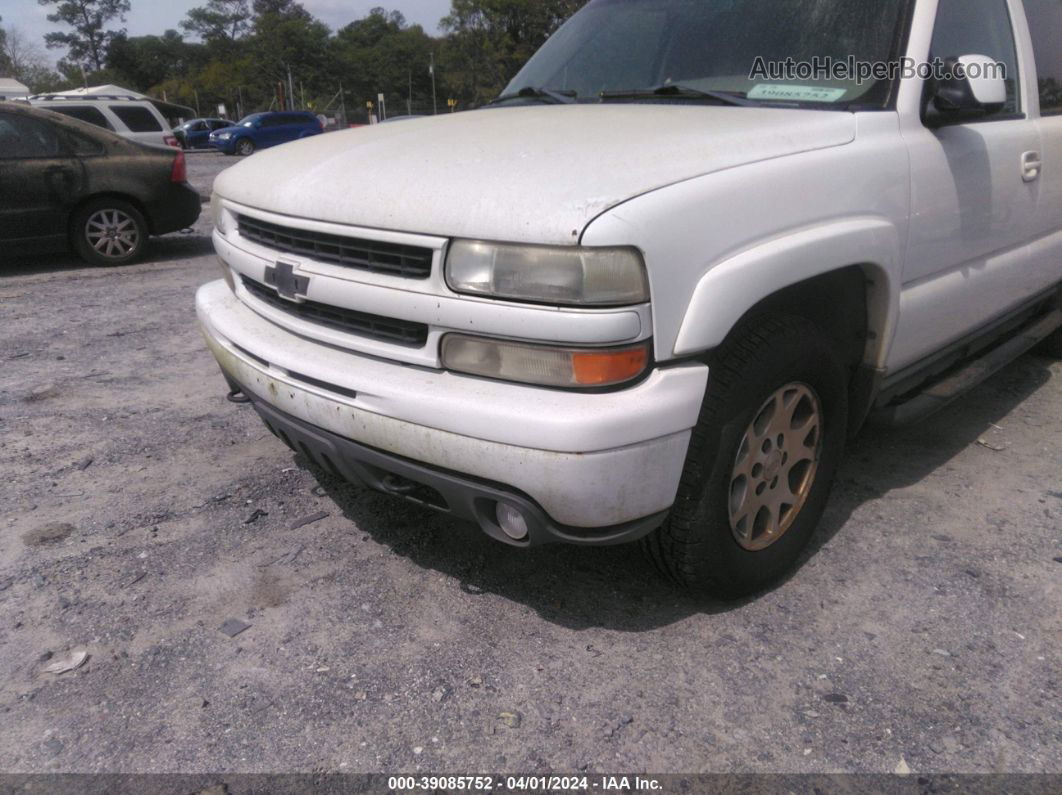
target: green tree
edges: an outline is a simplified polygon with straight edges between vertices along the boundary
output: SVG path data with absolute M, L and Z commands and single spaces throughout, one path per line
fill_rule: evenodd
M 124 33 L 124 29 L 117 31 L 105 29 L 107 25 L 115 20 L 125 22 L 125 15 L 130 9 L 130 0 L 37 0 L 41 6 L 55 6 L 55 11 L 46 16 L 50 22 L 64 24 L 74 29 L 69 32 L 51 32 L 44 35 L 48 48 L 66 48 L 69 60 L 77 64 L 86 63 L 96 71 L 100 71 L 104 68 L 107 44 L 119 33 Z
M 180 22 L 180 27 L 188 33 L 195 35 L 207 42 L 235 42 L 250 31 L 252 19 L 252 12 L 248 0 L 209 0 L 205 6 L 194 8 L 189 11 L 186 19 Z
M 261 20 L 270 18 L 294 21 L 312 22 L 315 18 L 296 0 L 253 0 L 253 8 L 256 27 Z
M 255 18 L 247 52 L 254 60 L 259 70 L 255 87 L 260 97 L 271 96 L 278 82 L 287 87 L 290 73 L 297 95 L 301 84 L 312 94 L 322 87 L 322 79 L 328 74 L 329 28 L 315 18 L 294 0 L 254 0 Z
M 431 99 L 431 77 L 429 71 L 432 51 L 438 43 L 419 26 L 409 26 L 400 12 L 374 7 L 367 16 L 340 29 L 333 40 L 331 64 L 334 81 L 342 83 L 351 96 L 363 100 L 375 100 L 377 93 L 385 93 L 391 115 L 405 112 L 406 100 L 412 95 L 422 106 Z
M 443 53 L 443 68 L 446 79 L 462 98 L 476 104 L 490 100 L 498 94 L 533 54 L 562 23 L 583 5 L 583 0 L 453 0 L 450 14 L 440 22 L 448 34 Z
M 152 35 L 130 38 L 123 34 L 115 36 L 108 46 L 106 64 L 108 70 L 120 76 L 117 82 L 140 91 L 145 92 L 169 79 L 188 74 L 196 64 L 196 48 L 186 43 L 175 30 L 168 30 L 161 36 Z

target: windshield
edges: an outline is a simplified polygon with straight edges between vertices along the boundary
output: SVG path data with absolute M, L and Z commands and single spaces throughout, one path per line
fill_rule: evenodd
M 892 75 L 863 76 L 850 65 L 882 63 L 886 69 L 895 58 L 906 0 L 620 0 L 593 0 L 553 35 L 509 85 L 502 96 L 517 96 L 524 90 L 523 101 L 531 102 L 531 90 L 547 90 L 582 101 L 602 101 L 602 94 L 622 94 L 627 100 L 663 87 L 681 86 L 692 91 L 663 94 L 658 101 L 690 99 L 696 91 L 724 93 L 772 104 L 846 105 L 855 102 L 883 105 L 889 94 Z M 850 70 L 848 74 L 837 72 L 837 63 Z M 805 68 L 816 64 L 829 70 Z
M 235 126 L 248 127 L 253 127 L 255 122 L 261 117 L 257 114 L 246 117 Z

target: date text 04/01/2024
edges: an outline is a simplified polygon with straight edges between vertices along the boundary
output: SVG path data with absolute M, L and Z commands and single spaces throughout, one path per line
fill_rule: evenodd
M 594 791 L 637 791 L 646 792 L 661 791 L 662 784 L 655 779 L 638 776 L 615 775 L 594 777 L 586 776 L 565 777 L 561 776 L 396 776 L 388 778 L 388 789 L 398 793 L 405 792 L 449 790 L 486 792 L 496 790 L 510 791 L 563 792 Z

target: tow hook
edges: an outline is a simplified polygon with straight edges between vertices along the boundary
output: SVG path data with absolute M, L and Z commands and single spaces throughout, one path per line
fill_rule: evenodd
M 250 398 L 245 395 L 242 390 L 234 389 L 227 394 L 226 398 L 230 403 L 239 404 L 246 404 L 251 402 Z

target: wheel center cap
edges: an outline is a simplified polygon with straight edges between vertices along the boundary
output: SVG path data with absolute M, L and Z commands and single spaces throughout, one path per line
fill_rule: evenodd
M 781 451 L 775 449 L 768 457 L 764 465 L 764 478 L 769 481 L 774 479 L 778 474 L 781 468 L 783 457 Z

